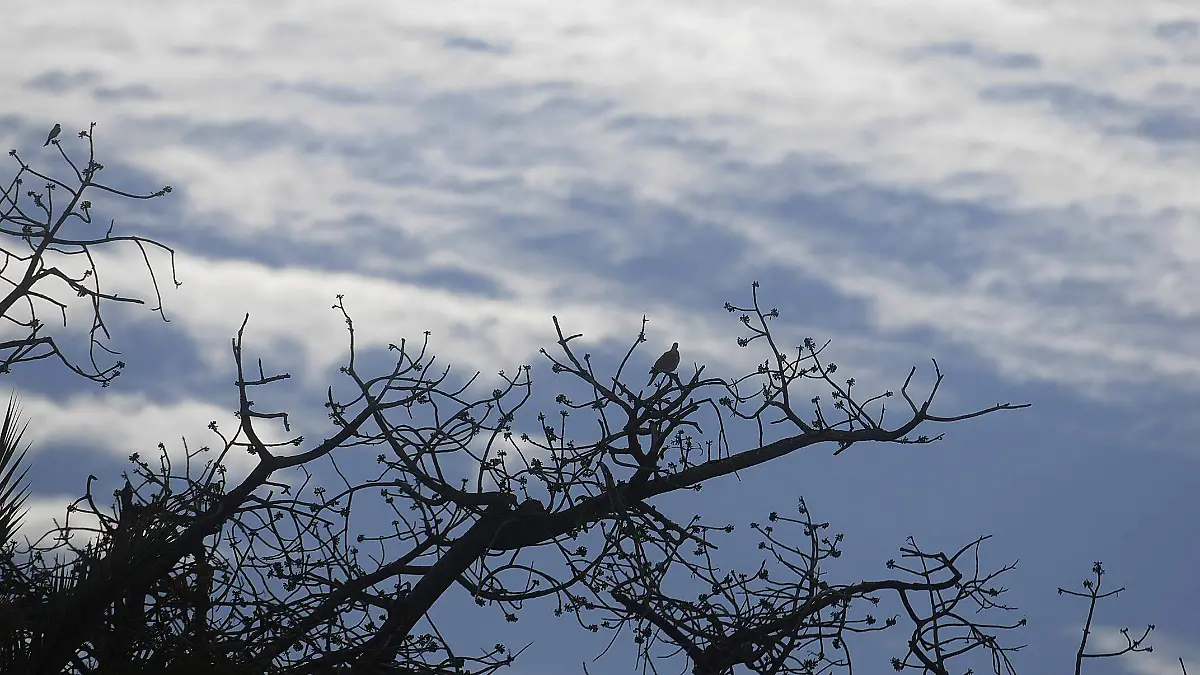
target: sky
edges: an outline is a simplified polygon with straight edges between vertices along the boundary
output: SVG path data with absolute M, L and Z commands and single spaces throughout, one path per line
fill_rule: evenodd
M 989 562 L 1021 562 L 1007 577 L 1010 599 L 1031 622 L 1016 638 L 1019 673 L 1070 672 L 1086 606 L 1055 594 L 1058 586 L 1077 588 L 1097 559 L 1105 562 L 1107 584 L 1128 589 L 1100 609 L 1095 646 L 1113 643 L 1116 628 L 1154 623 L 1154 653 L 1086 664 L 1087 673 L 1178 674 L 1178 657 L 1200 665 L 1200 499 L 1200 418 L 1193 414 L 1200 384 L 1200 5 L 1193 2 L 1085 0 L 734 1 L 516 0 L 371 3 L 358 0 L 182 3 L 127 0 L 118 8 L 85 2 L 28 2 L 6 14 L 0 59 L 0 144 L 44 168 L 63 169 L 43 138 L 60 121 L 64 149 L 84 149 L 73 133 L 93 122 L 107 181 L 135 191 L 175 190 L 155 202 L 105 201 L 97 215 L 174 247 L 179 289 L 163 288 L 167 323 L 144 307 L 110 310 L 114 343 L 130 366 L 113 386 L 102 390 L 39 363 L 8 376 L 31 423 L 31 532 L 45 527 L 82 489 L 88 472 L 117 487 L 129 453 L 211 442 L 210 419 L 232 428 L 236 401 L 229 341 L 248 312 L 247 347 L 293 378 L 270 395 L 312 439 L 327 433 L 321 401 L 346 356 L 346 328 L 330 305 L 343 293 L 361 344 L 377 348 L 427 331 L 439 360 L 468 375 L 532 364 L 545 385 L 537 404 L 552 413 L 554 386 L 537 349 L 554 347 L 553 315 L 611 368 L 649 317 L 644 365 L 677 340 L 687 368 L 733 377 L 762 359 L 734 346 L 739 326 L 722 303 L 746 303 L 754 280 L 786 339 L 830 340 L 833 359 L 866 390 L 897 389 L 913 365 L 928 386 L 933 357 L 947 375 L 935 412 L 955 414 L 1005 401 L 1033 406 L 944 427 L 946 439 L 932 446 L 815 447 L 707 488 L 704 515 L 742 527 L 805 497 L 815 514 L 846 534 L 843 578 L 879 576 L 909 534 L 926 546 L 953 549 L 984 533 Z M 628 650 L 592 662 L 606 641 L 534 615 L 514 627 L 473 613 L 461 615 L 514 644 L 534 641 L 510 673 L 632 672 Z M 145 294 L 148 280 L 137 249 L 113 247 L 98 258 L 111 289 Z M 866 673 L 887 668 L 887 644 L 860 648 Z M 757 550 L 729 553 L 751 567 Z M 78 320 L 64 333 L 82 346 Z

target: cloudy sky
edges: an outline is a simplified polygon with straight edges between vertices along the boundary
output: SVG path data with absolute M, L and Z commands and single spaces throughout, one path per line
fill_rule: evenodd
M 309 2 L 125 3 L 39 2 L 6 12 L 0 51 L 0 142 L 43 168 L 62 168 L 41 142 L 54 121 L 64 124 L 63 148 L 83 149 L 72 132 L 94 122 L 107 180 L 140 192 L 171 184 L 175 192 L 152 203 L 107 202 L 100 218 L 175 247 L 180 289 L 164 289 L 167 324 L 145 309 L 114 312 L 114 343 L 131 367 L 104 391 L 35 365 L 11 377 L 31 422 L 34 529 L 79 493 L 89 471 L 116 485 L 129 452 L 210 442 L 208 421 L 230 425 L 236 403 L 229 340 L 248 311 L 247 346 L 294 378 L 273 394 L 314 438 L 324 433 L 320 400 L 345 356 L 345 328 L 330 304 L 342 292 L 362 343 L 378 347 L 429 331 L 438 358 L 469 374 L 540 362 L 536 350 L 553 342 L 552 314 L 613 364 L 649 316 L 646 362 L 677 340 L 685 362 L 731 376 L 762 358 L 736 349 L 737 325 L 721 304 L 746 302 L 754 279 L 788 339 L 831 339 L 835 361 L 871 389 L 898 388 L 910 367 L 937 358 L 947 376 L 940 412 L 952 414 L 1005 401 L 1034 403 L 1033 408 L 953 425 L 937 446 L 815 448 L 711 488 L 709 516 L 743 526 L 804 496 L 816 514 L 847 534 L 844 577 L 878 576 L 908 534 L 933 547 L 955 548 L 979 534 L 994 533 L 985 550 L 997 564 L 1021 560 L 1006 585 L 1029 622 L 1016 663 L 1026 674 L 1069 670 L 1086 606 L 1055 595 L 1057 586 L 1077 587 L 1097 559 L 1127 592 L 1100 610 L 1101 641 L 1122 625 L 1156 624 L 1154 655 L 1090 664 L 1090 673 L 1174 674 L 1179 656 L 1200 665 L 1200 530 L 1198 522 L 1200 330 L 1200 5 L 1185 1 L 1043 0 L 792 1 L 766 0 Z M 520 626 L 541 636 L 511 672 L 528 673 L 631 671 L 627 652 L 590 664 L 605 642 L 531 617 Z M 116 248 L 101 257 L 113 289 L 147 288 L 138 251 Z M 889 650 L 859 648 L 868 673 L 884 669 Z

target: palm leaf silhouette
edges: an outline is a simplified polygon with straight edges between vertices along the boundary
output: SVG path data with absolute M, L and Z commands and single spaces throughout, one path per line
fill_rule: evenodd
M 24 480 L 28 468 L 21 469 L 27 450 L 18 450 L 26 426 L 18 426 L 15 393 L 10 399 L 0 431 L 0 567 L 4 568 L 0 580 L 0 635 L 0 661 L 9 667 L 18 663 L 28 654 L 29 644 L 27 627 L 28 607 L 22 601 L 30 601 L 36 585 L 19 572 L 14 550 L 16 536 L 24 516 L 23 506 L 28 493 Z
M 21 466 L 28 449 L 20 450 L 19 446 L 27 425 L 18 425 L 15 393 L 10 399 L 0 431 L 0 549 L 7 547 L 14 539 L 24 517 L 23 505 L 28 494 L 24 479 L 28 469 Z

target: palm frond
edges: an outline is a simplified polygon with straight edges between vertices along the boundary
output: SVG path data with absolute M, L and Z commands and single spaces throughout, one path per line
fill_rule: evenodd
M 11 397 L 0 430 L 0 549 L 6 548 L 14 539 L 26 512 L 22 508 L 28 495 L 28 488 L 23 482 L 28 469 L 21 466 L 28 450 L 28 446 L 22 450 L 19 446 L 28 424 L 18 425 L 18 412 L 15 393 Z

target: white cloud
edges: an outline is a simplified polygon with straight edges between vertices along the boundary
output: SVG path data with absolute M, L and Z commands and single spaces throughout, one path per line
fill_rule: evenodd
M 286 269 L 210 259 L 226 286 L 181 272 L 184 282 L 214 294 L 187 295 L 188 329 L 222 359 L 237 312 L 226 302 L 232 294 L 258 307 L 250 330 L 304 335 L 311 359 L 336 359 L 341 327 L 322 314 L 335 287 L 346 290 L 351 307 L 371 308 L 378 335 L 396 323 L 448 333 L 452 351 L 487 372 L 542 345 L 548 314 L 579 317 L 599 340 L 640 310 L 612 299 L 638 298 L 677 325 L 671 287 L 636 278 L 606 278 L 577 264 L 580 255 L 617 265 L 646 256 L 670 260 L 678 239 L 699 236 L 693 225 L 581 219 L 561 204 L 583 182 L 626 189 L 631 200 L 668 205 L 751 247 L 725 262 L 733 276 L 749 276 L 766 261 L 827 282 L 838 296 L 863 303 L 877 343 L 896 340 L 894 332 L 920 328 L 973 349 L 1009 377 L 1062 380 L 1091 394 L 1164 375 L 1188 387 L 1200 366 L 1183 334 L 1197 328 L 1199 193 L 1193 189 L 1200 153 L 1193 140 L 1167 145 L 1133 128 L 1153 112 L 1181 114 L 1200 84 L 1196 45 L 1154 37 L 1155 22 L 1198 18 L 1176 3 L 987 2 L 866 3 L 598 2 L 585 9 L 532 0 L 490 3 L 427 3 L 416 9 L 357 3 L 280 2 L 251 14 L 233 3 L 211 3 L 202 10 L 136 2 L 125 12 L 101 12 L 85 4 L 27 8 L 0 56 L 37 53 L 37 69 L 0 79 L 0 89 L 20 93 L 29 119 L 41 122 L 77 109 L 101 120 L 102 145 L 118 159 L 180 186 L 181 227 L 237 243 L 246 257 L 271 246 L 315 246 L 340 271 L 323 277 L 298 264 Z M 763 170 L 788 157 L 819 158 L 846 169 L 845 175 L 782 185 L 854 206 L 855 194 L 884 189 L 999 209 L 996 224 L 963 234 L 972 222 L 937 223 L 928 213 L 901 214 L 872 231 L 848 232 L 820 217 L 748 214 L 758 196 L 723 164 L 734 160 Z M 506 300 L 484 299 L 378 278 L 436 266 L 475 271 L 512 295 Z M 713 159 L 653 145 L 616 122 L 641 115 L 662 121 L 668 133 L 726 145 Z M 876 234 L 903 238 L 901 227 L 932 240 L 945 258 L 924 259 L 876 242 Z M 586 234 L 589 251 L 548 250 L 532 242 L 540 235 Z M 1097 109 L 1063 112 L 1052 92 L 1100 102 Z M 690 203 L 696 194 L 728 196 L 724 207 Z M 1023 86 L 1024 102 L 983 94 Z M 353 214 L 367 214 L 372 225 L 333 225 Z M 1079 301 L 1072 288 L 1091 287 L 1099 300 Z M 65 81 L 84 71 L 83 86 L 55 86 Z M 997 67 L 1007 55 L 1025 67 Z
M 217 421 L 221 430 L 228 436 L 237 428 L 232 412 L 234 405 L 218 406 L 195 400 L 184 400 L 172 403 L 156 401 L 144 395 L 94 391 L 90 393 L 79 393 L 61 401 L 25 392 L 19 398 L 21 418 L 30 425 L 25 439 L 31 444 L 30 461 L 37 462 L 41 451 L 51 447 L 74 446 L 120 462 L 135 452 L 154 467 L 157 463 L 159 443 L 163 443 L 174 461 L 182 461 L 184 457 L 181 435 L 187 438 L 188 447 L 194 451 L 206 445 L 220 451 L 220 440 L 206 427 L 210 421 Z M 225 460 L 232 481 L 246 475 L 256 462 L 252 456 L 235 450 Z M 265 442 L 281 442 L 288 437 L 282 430 L 259 424 Z M 201 462 L 214 456 L 201 455 Z
M 42 547 L 53 545 L 53 535 L 39 541 L 44 534 L 69 524 L 71 529 L 67 537 L 73 546 L 81 548 L 96 538 L 100 525 L 95 516 L 82 512 L 71 513 L 68 521 L 67 507 L 76 501 L 78 497 L 63 495 L 43 495 L 28 497 L 23 504 L 24 514 L 18 533 L 18 540 L 23 543 L 26 538 Z M 70 550 L 65 548 L 55 551 L 60 556 L 68 554 Z

